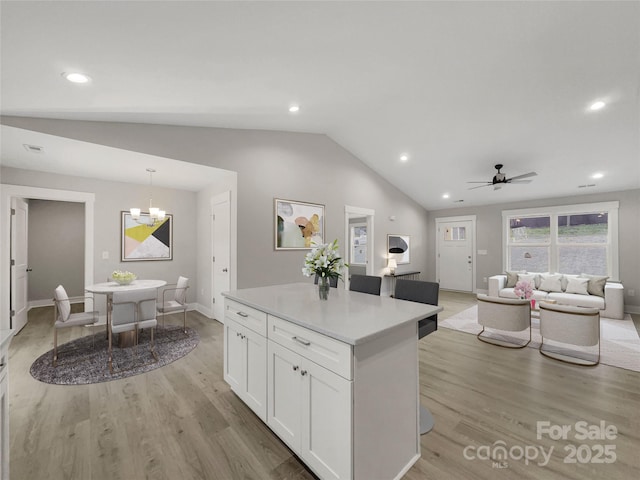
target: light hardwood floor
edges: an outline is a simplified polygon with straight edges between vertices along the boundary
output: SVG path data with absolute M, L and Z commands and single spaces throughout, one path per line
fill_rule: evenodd
M 314 478 L 282 442 L 232 393 L 222 378 L 222 325 L 190 311 L 188 323 L 199 331 L 202 340 L 196 349 L 182 359 L 160 369 L 123 380 L 83 386 L 59 386 L 43 384 L 30 377 L 29 368 L 34 359 L 52 347 L 51 308 L 32 309 L 29 324 L 10 344 L 10 386 L 11 474 L 12 480 L 67 479 L 91 480 L 186 479 L 310 479 Z M 437 423 L 433 431 L 421 437 L 422 457 L 404 478 L 408 479 L 633 479 L 640 473 L 640 374 L 603 365 L 591 368 L 571 366 L 541 356 L 536 349 L 509 350 L 481 343 L 474 336 L 442 328 L 420 341 L 420 374 L 422 401 L 432 412 Z M 517 455 L 519 447 L 554 447 L 550 462 L 545 466 L 508 457 L 507 468 L 493 468 L 491 460 L 465 460 L 465 447 L 493 446 L 501 441 Z M 616 440 L 575 440 L 573 430 L 567 440 L 536 439 L 537 421 L 572 425 L 581 420 L 593 425 L 603 421 L 618 428 Z M 609 464 L 564 464 L 570 445 L 578 446 L 584 442 L 592 454 L 597 445 L 614 444 L 617 460 Z M 472 295 L 441 292 L 442 319 L 463 310 L 476 303 Z M 60 344 L 86 333 L 81 327 L 60 334 Z

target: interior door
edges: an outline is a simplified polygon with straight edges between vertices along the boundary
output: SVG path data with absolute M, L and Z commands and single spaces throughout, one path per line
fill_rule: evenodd
M 230 207 L 229 192 L 220 196 L 216 197 L 212 200 L 212 245 L 213 259 L 212 278 L 212 288 L 213 298 L 212 302 L 214 319 L 224 323 L 224 299 L 221 293 L 230 289 Z
M 440 222 L 437 229 L 438 239 L 439 282 L 441 289 L 469 292 L 473 292 L 473 240 L 474 234 L 472 220 Z
M 28 242 L 28 204 L 24 199 L 16 198 L 12 198 L 11 233 L 11 308 L 13 315 L 11 318 L 10 328 L 15 329 L 17 331 L 21 330 L 27 323 L 28 303 L 28 252 L 27 248 Z

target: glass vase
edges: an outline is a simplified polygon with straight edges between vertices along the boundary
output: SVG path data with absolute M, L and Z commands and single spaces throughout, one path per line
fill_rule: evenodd
M 318 291 L 320 300 L 327 300 L 329 295 L 330 287 L 329 277 L 319 277 L 318 284 Z

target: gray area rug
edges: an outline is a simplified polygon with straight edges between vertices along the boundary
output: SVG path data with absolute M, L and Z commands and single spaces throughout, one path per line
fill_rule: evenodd
M 149 348 L 150 330 L 144 330 L 139 337 L 138 347 L 118 348 L 115 338 L 113 344 L 113 375 L 108 369 L 108 342 L 104 331 L 83 337 L 58 346 L 58 365 L 54 368 L 52 364 L 52 349 L 35 360 L 30 369 L 31 375 L 36 379 L 45 383 L 64 385 L 77 385 L 104 382 L 129 377 L 159 368 L 185 356 L 199 344 L 199 334 L 193 329 L 188 327 L 186 335 L 180 326 L 168 326 L 164 327 L 158 326 L 154 337 L 155 349 L 159 360 L 156 362 Z

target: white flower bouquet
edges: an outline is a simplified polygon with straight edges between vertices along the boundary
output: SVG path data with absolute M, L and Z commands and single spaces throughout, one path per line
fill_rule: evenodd
M 305 263 L 301 273 L 308 277 L 316 273 L 321 278 L 342 278 L 342 269 L 346 266 L 348 266 L 340 256 L 338 249 L 338 243 L 336 238 L 332 243 L 326 244 L 316 244 L 309 253 L 305 256 Z
M 116 270 L 112 272 L 111 277 L 114 281 L 121 285 L 128 285 L 138 277 L 134 273 L 127 271 Z

